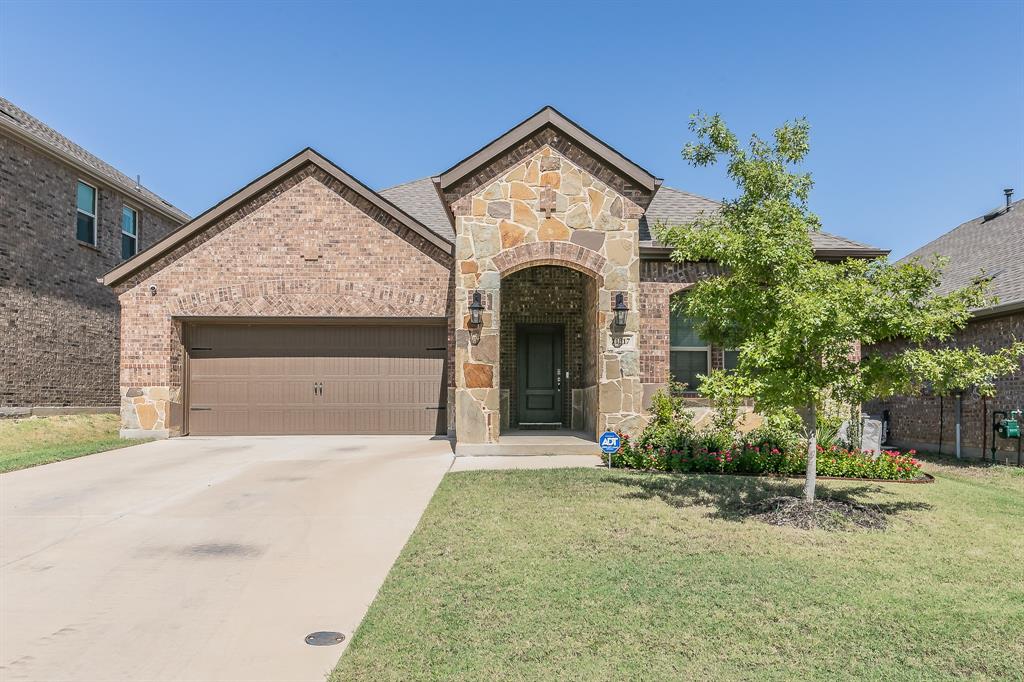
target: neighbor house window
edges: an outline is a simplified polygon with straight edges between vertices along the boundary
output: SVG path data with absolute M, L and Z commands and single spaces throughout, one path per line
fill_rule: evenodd
M 724 370 L 735 370 L 738 366 L 739 354 L 739 350 L 724 350 Z
M 122 258 L 126 259 L 130 258 L 136 254 L 138 250 L 138 215 L 137 211 L 127 206 L 123 206 L 122 211 L 121 230 Z
M 700 384 L 699 375 L 708 375 L 710 368 L 710 347 L 699 337 L 690 318 L 682 312 L 673 309 L 670 318 L 670 375 L 672 380 L 686 384 L 686 391 L 696 391 Z
M 77 194 L 76 201 L 77 211 L 76 236 L 79 241 L 95 246 L 97 233 L 96 225 L 97 221 L 97 188 L 79 180 L 77 187 Z

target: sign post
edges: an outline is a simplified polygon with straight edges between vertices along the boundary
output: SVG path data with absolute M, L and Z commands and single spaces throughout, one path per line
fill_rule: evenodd
M 608 468 L 612 468 L 612 455 L 618 451 L 621 443 L 619 435 L 612 431 L 605 431 L 599 438 L 599 443 L 602 451 L 608 455 Z

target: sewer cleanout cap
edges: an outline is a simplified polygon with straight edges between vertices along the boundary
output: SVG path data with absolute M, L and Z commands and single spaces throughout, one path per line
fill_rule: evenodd
M 309 634 L 305 638 L 305 642 L 312 646 L 328 646 L 338 644 L 345 640 L 345 635 L 339 632 L 327 631 L 320 631 Z

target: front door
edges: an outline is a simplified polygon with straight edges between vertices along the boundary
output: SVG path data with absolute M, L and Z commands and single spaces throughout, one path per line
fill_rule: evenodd
M 548 425 L 556 427 L 561 425 L 562 413 L 563 328 L 559 326 L 543 325 L 520 325 L 517 330 L 517 367 L 518 421 L 520 425 Z

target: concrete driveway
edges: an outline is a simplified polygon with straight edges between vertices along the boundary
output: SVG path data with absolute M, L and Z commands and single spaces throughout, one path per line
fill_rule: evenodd
M 342 646 L 314 647 L 303 642 L 306 634 L 322 630 L 340 631 L 350 638 L 453 459 L 449 442 L 421 437 L 318 437 L 188 438 L 156 442 L 36 468 L 0 475 L 0 572 L 0 680 L 100 682 L 108 680 L 281 681 L 320 681 L 341 655 Z

